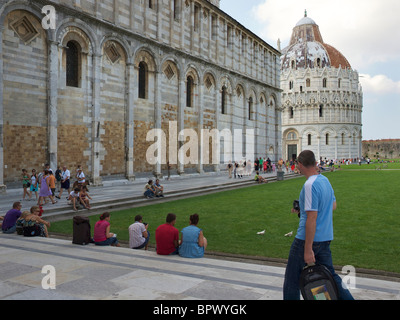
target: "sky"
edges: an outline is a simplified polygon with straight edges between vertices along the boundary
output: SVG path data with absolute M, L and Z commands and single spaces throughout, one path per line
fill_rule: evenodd
M 364 96 L 363 117 L 363 140 L 394 139 L 400 139 L 400 20 L 398 16 L 400 9 L 400 0 L 249 0 L 221 0 L 221 9 L 276 49 L 278 38 L 281 42 L 281 49 L 285 48 L 289 43 L 293 28 L 300 19 L 304 17 L 305 9 L 310 18 L 318 24 L 324 42 L 333 46 L 341 52 L 359 74 Z

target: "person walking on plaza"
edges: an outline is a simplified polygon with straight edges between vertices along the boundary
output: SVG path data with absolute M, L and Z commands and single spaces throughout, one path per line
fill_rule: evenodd
M 22 169 L 22 176 L 23 190 L 23 196 L 22 200 L 26 200 L 25 199 L 26 196 L 29 200 L 29 196 L 28 187 L 30 187 L 30 178 L 28 174 L 26 169 Z
M 61 173 L 61 187 L 59 195 L 57 198 L 60 199 L 62 195 L 64 189 L 67 190 L 68 190 L 68 196 L 70 193 L 70 172 L 65 165 L 64 167 L 63 165 L 63 169 Z
M 231 161 L 230 160 L 227 166 L 229 178 L 230 180 L 232 177 L 233 166 Z
M 39 185 L 39 181 L 37 176 L 36 171 L 35 169 L 32 169 L 31 182 L 30 189 L 29 200 L 31 200 L 32 196 L 32 192 L 35 192 L 36 197 L 36 201 L 38 201 L 38 195 Z
M 337 284 L 339 291 L 339 299 L 344 300 L 353 300 L 351 293 L 342 286 L 342 280 L 335 272 L 333 266 L 330 248 L 330 244 L 333 239 L 333 211 L 336 210 L 336 199 L 331 185 L 328 179 L 317 171 L 315 155 L 312 151 L 306 150 L 301 153 L 298 158 L 298 169 L 307 179 L 301 191 L 299 200 L 300 206 L 300 219 L 298 231 L 291 247 L 285 274 L 283 290 L 283 296 L 284 300 L 300 300 L 300 294 L 299 282 L 301 273 L 304 267 L 311 264 L 321 264 L 328 268 Z M 293 214 L 299 211 L 292 209 Z
M 38 206 L 42 205 L 41 201 L 43 198 L 43 204 L 47 203 L 45 201 L 46 196 L 47 198 L 48 196 L 54 205 L 57 201 L 54 200 L 52 192 L 50 186 L 50 182 L 49 171 L 46 169 L 45 169 L 40 181 L 40 189 L 38 202 Z

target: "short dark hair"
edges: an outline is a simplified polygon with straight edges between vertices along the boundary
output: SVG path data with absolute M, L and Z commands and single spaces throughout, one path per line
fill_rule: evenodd
M 137 221 L 141 221 L 143 219 L 141 215 L 136 215 L 135 218 L 135 223 Z
M 17 201 L 19 202 L 14 202 L 13 205 L 13 209 L 14 209 L 18 208 L 21 204 L 21 202 Z
M 176 220 L 176 215 L 172 213 L 169 213 L 166 218 L 166 222 L 169 223 L 174 222 L 172 221 Z
M 198 214 L 194 214 L 190 216 L 190 223 L 193 225 L 197 225 L 199 221 L 199 216 Z
M 315 155 L 312 151 L 308 150 L 304 150 L 306 151 L 302 151 L 298 157 L 297 161 L 303 165 L 305 167 L 312 167 L 316 165 L 316 162 Z

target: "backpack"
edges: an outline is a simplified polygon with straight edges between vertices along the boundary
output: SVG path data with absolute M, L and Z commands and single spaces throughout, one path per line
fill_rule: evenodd
M 72 242 L 73 244 L 82 245 L 87 245 L 92 242 L 91 233 L 90 221 L 88 217 L 75 216 L 73 219 L 73 238 Z
M 302 296 L 304 300 L 338 300 L 338 290 L 337 285 L 331 273 L 325 266 L 321 265 L 312 265 L 310 266 L 306 266 L 303 270 L 300 277 L 300 287 Z

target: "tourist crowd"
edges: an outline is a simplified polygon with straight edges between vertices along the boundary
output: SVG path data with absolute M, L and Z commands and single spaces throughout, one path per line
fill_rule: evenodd
M 166 223 L 159 226 L 155 229 L 156 251 L 158 255 L 178 255 L 188 258 L 199 258 L 203 257 L 207 244 L 207 239 L 204 237 L 202 229 L 198 228 L 199 218 L 198 214 L 191 215 L 189 219 L 189 225 L 181 230 L 181 236 L 179 240 L 179 231 L 174 226 L 176 222 L 176 214 L 169 213 L 166 218 Z M 22 205 L 21 202 L 15 202 L 12 209 L 7 212 L 4 217 L 0 217 L 0 224 L 3 233 L 8 234 L 16 233 L 28 237 L 49 237 L 48 230 L 50 223 L 42 218 L 43 210 L 38 206 L 32 206 L 30 210 L 21 212 Z M 119 242 L 117 238 L 117 234 L 110 232 L 111 225 L 110 222 L 111 215 L 107 211 L 100 216 L 94 227 L 94 235 L 91 240 L 95 245 L 102 246 L 120 246 Z M 133 223 L 128 227 L 129 237 L 129 247 L 132 249 L 148 249 L 149 242 L 150 238 L 149 225 L 143 222 L 143 217 L 140 215 L 136 215 Z

